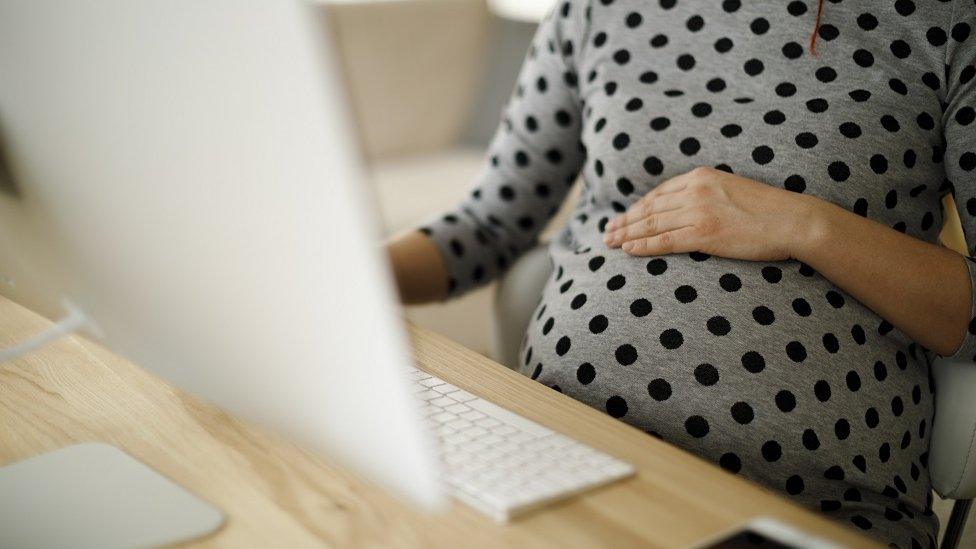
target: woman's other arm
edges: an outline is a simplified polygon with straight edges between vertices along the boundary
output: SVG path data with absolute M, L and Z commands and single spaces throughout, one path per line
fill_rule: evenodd
M 471 289 L 488 283 L 534 245 L 549 219 L 559 208 L 584 163 L 585 153 L 580 141 L 582 117 L 576 62 L 579 51 L 584 48 L 586 0 L 568 0 L 559 3 L 551 14 L 540 24 L 521 69 L 515 90 L 505 108 L 501 122 L 490 145 L 484 168 L 473 191 L 453 209 L 426 223 L 421 230 L 401 235 L 390 242 L 388 247 L 401 296 L 408 303 L 419 303 L 459 296 Z

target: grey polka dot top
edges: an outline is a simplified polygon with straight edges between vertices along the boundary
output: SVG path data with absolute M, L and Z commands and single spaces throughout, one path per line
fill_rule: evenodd
M 809 193 L 919 239 L 935 243 L 944 219 L 940 198 L 953 192 L 969 243 L 976 242 L 976 49 L 974 0 L 825 1 L 814 56 L 808 48 L 818 1 L 678 0 L 568 0 L 560 3 L 539 29 L 490 149 L 483 174 L 468 199 L 423 228 L 445 256 L 452 296 L 489 281 L 532 245 L 579 175 L 584 189 L 571 220 L 549 247 L 554 268 L 526 334 L 520 359 L 523 373 L 557 390 L 896 547 L 932 547 L 937 530 L 926 463 L 934 408 L 930 353 L 805 264 L 751 262 L 693 253 L 639 259 L 602 244 L 605 223 L 664 180 L 699 166 L 714 167 L 799 193 Z M 972 361 L 976 352 L 976 321 L 955 358 Z

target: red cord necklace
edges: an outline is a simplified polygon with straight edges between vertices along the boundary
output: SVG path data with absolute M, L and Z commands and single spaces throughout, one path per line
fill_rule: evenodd
M 819 32 L 820 25 L 823 8 L 823 0 L 818 0 L 818 4 L 814 28 L 809 41 L 810 54 L 816 56 L 816 43 Z

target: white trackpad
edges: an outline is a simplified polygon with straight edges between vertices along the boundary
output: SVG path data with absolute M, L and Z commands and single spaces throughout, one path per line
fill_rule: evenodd
M 214 531 L 224 523 L 223 513 L 124 452 L 108 444 L 89 443 L 70 446 L 0 468 L 0 547 L 37 548 L 65 547 L 84 548 L 127 548 L 166 545 L 199 537 Z

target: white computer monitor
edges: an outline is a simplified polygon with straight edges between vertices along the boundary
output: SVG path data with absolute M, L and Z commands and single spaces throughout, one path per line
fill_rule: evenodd
M 239 416 L 288 435 L 311 450 L 336 458 L 418 503 L 434 507 L 445 500 L 438 486 L 435 454 L 407 388 L 408 352 L 391 282 L 379 248 L 379 238 L 346 107 L 324 31 L 323 13 L 312 5 L 289 1 L 194 0 L 1 0 L 0 5 L 0 145 L 5 164 L 0 185 L 0 293 L 53 317 L 65 298 L 83 311 L 97 327 L 89 333 L 144 367 Z

